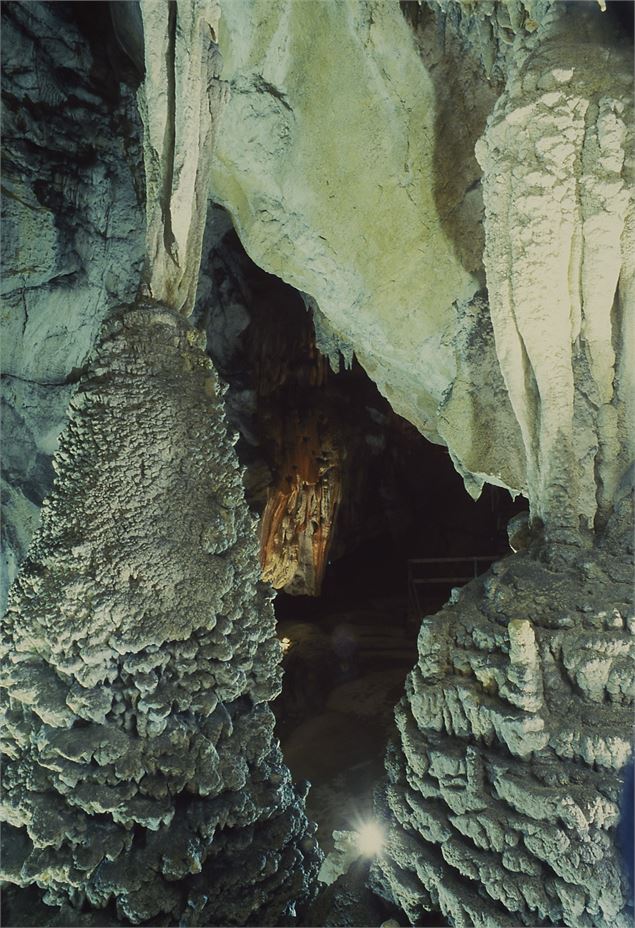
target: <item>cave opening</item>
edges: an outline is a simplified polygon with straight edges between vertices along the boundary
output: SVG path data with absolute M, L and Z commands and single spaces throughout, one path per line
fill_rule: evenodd
M 208 221 L 195 321 L 207 334 L 208 351 L 227 386 L 227 415 L 236 432 L 248 504 L 260 516 L 262 577 L 279 590 L 274 604 L 285 672 L 282 693 L 273 705 L 284 755 L 296 780 L 310 780 L 307 813 L 319 825 L 319 840 L 326 853 L 333 849 L 333 831 L 359 828 L 371 815 L 373 785 L 382 777 L 384 752 L 392 722 L 393 710 L 415 661 L 419 619 L 440 609 L 456 588 L 510 552 L 507 522 L 526 509 L 526 501 L 487 484 L 477 502 L 469 497 L 445 447 L 431 443 L 392 409 L 354 357 L 327 358 L 322 352 L 324 337 L 315 327 L 308 300 L 286 283 L 259 268 L 249 259 L 225 211 L 214 205 Z

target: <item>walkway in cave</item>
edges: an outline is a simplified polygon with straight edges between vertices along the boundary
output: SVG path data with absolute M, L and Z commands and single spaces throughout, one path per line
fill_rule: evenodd
M 326 852 L 332 849 L 332 830 L 352 829 L 371 814 L 373 786 L 382 775 L 384 751 L 392 722 L 392 709 L 400 697 L 406 675 L 416 661 L 416 626 L 406 623 L 407 596 L 384 593 L 368 582 L 364 592 L 350 585 L 308 604 L 282 594 L 278 600 L 279 636 L 288 646 L 284 659 L 285 675 L 282 694 L 274 707 L 279 720 L 278 731 L 285 758 L 296 780 L 308 779 L 313 784 L 307 800 L 308 815 L 318 823 L 320 844 Z

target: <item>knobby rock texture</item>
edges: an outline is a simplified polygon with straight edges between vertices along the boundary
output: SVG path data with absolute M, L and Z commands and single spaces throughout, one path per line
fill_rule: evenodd
M 536 550 L 513 555 L 496 564 L 485 578 L 471 584 L 438 614 L 424 618 L 418 640 L 419 658 L 395 712 L 398 733 L 386 753 L 387 782 L 378 800 L 378 813 L 384 818 L 388 835 L 386 849 L 374 868 L 373 885 L 379 893 L 398 903 L 415 925 L 427 910 L 442 911 L 454 927 L 483 926 L 554 925 L 625 928 L 632 922 L 625 877 L 615 848 L 614 829 L 619 817 L 621 771 L 631 754 L 635 669 L 635 611 L 632 600 L 632 564 L 623 557 L 629 543 L 632 558 L 632 501 L 621 502 L 621 530 L 614 526 L 593 551 L 563 570 L 537 557 Z
M 70 418 L 55 458 L 56 486 L 45 502 L 41 524 L 12 592 L 4 627 L 3 678 L 6 700 L 4 785 L 3 878 L 22 886 L 38 883 L 48 904 L 61 906 L 65 924 L 82 924 L 81 909 L 106 909 L 117 924 L 279 925 L 306 896 L 322 858 L 273 735 L 274 717 L 267 704 L 280 689 L 280 655 L 269 591 L 259 581 L 256 526 L 244 502 L 240 470 L 225 422 L 219 382 L 195 332 L 179 315 L 162 306 L 144 305 L 118 311 L 108 321 L 88 373 L 71 404 Z
M 438 411 L 453 459 L 481 478 L 479 456 L 492 444 L 508 456 L 505 466 L 521 470 L 533 521 L 522 552 L 500 562 L 487 577 L 468 586 L 437 615 L 424 618 L 419 638 L 419 658 L 396 712 L 397 733 L 386 756 L 387 782 L 377 802 L 389 833 L 386 851 L 374 869 L 375 890 L 400 904 L 415 925 L 428 910 L 441 910 L 454 926 L 550 925 L 626 926 L 632 918 L 614 835 L 624 766 L 632 752 L 632 708 L 635 691 L 632 506 L 632 327 L 633 313 L 631 56 L 592 5 L 543 5 L 543 18 L 525 39 L 528 4 L 466 4 L 438 4 L 447 42 L 453 36 L 507 82 L 474 149 L 483 172 L 486 289 L 457 309 L 457 376 Z M 520 430 L 504 443 L 509 403 Z M 489 389 L 477 390 L 485 371 Z M 490 435 L 482 434 L 481 422 L 490 422 Z

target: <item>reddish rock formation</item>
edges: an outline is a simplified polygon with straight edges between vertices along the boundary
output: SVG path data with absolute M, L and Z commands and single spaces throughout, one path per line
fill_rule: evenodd
M 298 316 L 297 310 L 292 316 L 282 311 L 275 317 L 278 323 L 271 326 L 271 315 L 265 329 L 254 320 L 250 338 L 257 373 L 256 377 L 260 422 L 270 445 L 275 477 L 269 490 L 261 526 L 261 559 L 263 578 L 275 587 L 297 595 L 319 595 L 341 494 L 345 454 L 340 417 L 333 406 L 327 385 L 329 374 L 328 361 L 316 349 L 310 315 Z
M 304 422 L 299 413 L 281 423 L 283 460 L 277 481 L 270 491 L 261 526 L 261 558 L 263 577 L 275 587 L 297 595 L 319 595 L 341 494 L 344 451 L 342 446 L 328 429 L 328 423 L 318 408 L 313 408 Z

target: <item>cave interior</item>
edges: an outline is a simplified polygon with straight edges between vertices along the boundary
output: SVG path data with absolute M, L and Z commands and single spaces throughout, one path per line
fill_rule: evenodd
M 250 507 L 261 517 L 300 473 L 300 500 L 294 500 L 290 518 L 298 521 L 285 538 L 295 560 L 284 585 L 275 570 L 277 552 L 265 525 L 261 530 L 261 560 L 266 571 L 268 556 L 274 560 L 270 576 L 280 584 L 274 604 L 284 667 L 283 690 L 273 705 L 285 758 L 295 778 L 312 782 L 306 805 L 325 852 L 333 849 L 332 831 L 355 828 L 355 822 L 372 816 L 372 788 L 381 775 L 383 749 L 389 737 L 394 706 L 416 658 L 416 638 L 422 615 L 433 614 L 465 583 L 511 552 L 508 522 L 528 511 L 526 499 L 489 484 L 476 501 L 469 496 L 446 448 L 428 441 L 408 422 L 394 412 L 354 357 L 332 363 L 317 348 L 313 319 L 298 291 L 260 268 L 246 255 L 226 213 L 216 205 L 211 211 L 209 244 L 202 274 L 211 281 L 214 298 L 212 319 L 201 299 L 196 310 L 197 324 L 207 332 L 207 350 L 228 387 L 226 401 L 231 423 L 240 436 L 236 445 Z M 314 534 L 321 515 L 323 536 L 307 558 L 297 540 L 307 526 L 307 499 L 310 533 Z M 337 496 L 337 506 L 321 508 L 315 495 Z
M 2 595 L 8 597 L 0 656 L 7 704 L 3 810 L 2 921 L 9 926 L 429 926 L 628 928 L 634 896 L 623 867 L 625 772 L 632 763 L 635 633 L 633 602 L 633 166 L 632 76 L 633 4 L 627 0 L 449 0 L 343 0 L 74 0 L 9 0 L 3 4 L 3 100 Z

